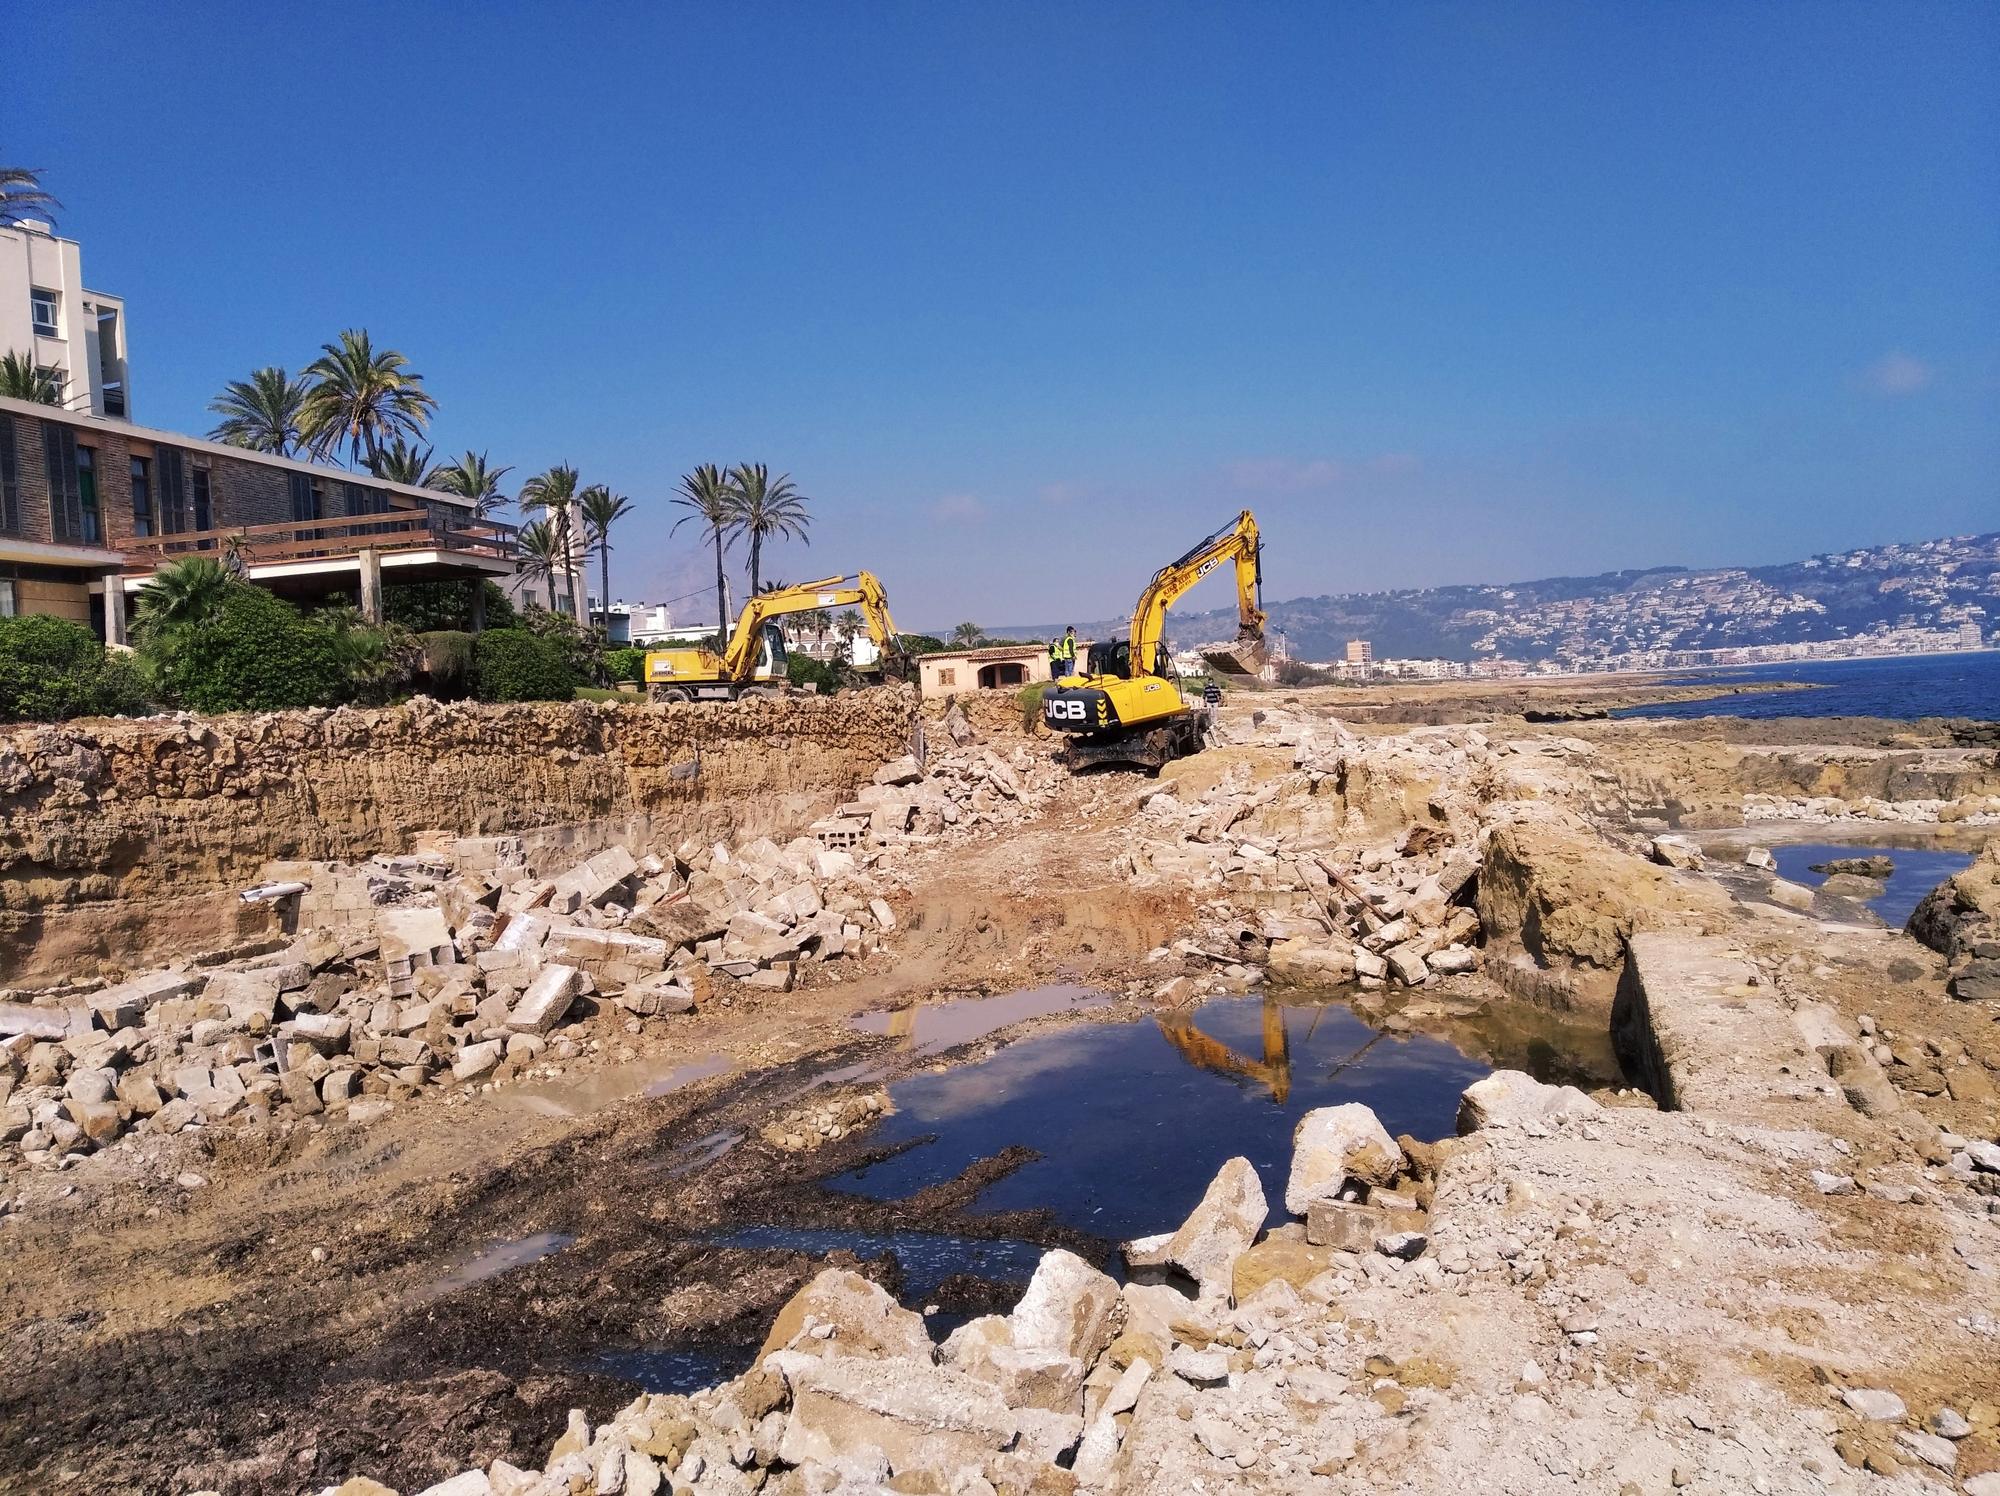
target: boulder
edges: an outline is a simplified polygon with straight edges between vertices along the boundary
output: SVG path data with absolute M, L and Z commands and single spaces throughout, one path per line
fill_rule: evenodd
M 1461 1136 L 1486 1127 L 1558 1126 L 1567 1121 L 1598 1115 L 1602 1108 L 1574 1086 L 1545 1086 L 1523 1072 L 1500 1070 L 1467 1088 L 1462 1095 L 1456 1126 Z
M 921 1316 L 900 1306 L 881 1286 L 853 1272 L 828 1267 L 799 1289 L 779 1312 L 757 1356 L 759 1360 L 798 1341 L 797 1349 L 809 1355 L 892 1357 L 928 1362 L 935 1354 Z M 830 1337 L 801 1336 L 809 1324 L 833 1327 Z
M 1402 1152 L 1369 1107 L 1358 1102 L 1311 1110 L 1303 1116 L 1294 1131 L 1292 1164 L 1285 1192 L 1285 1206 L 1295 1215 L 1304 1216 L 1313 1202 L 1335 1196 L 1350 1177 L 1372 1185 L 1389 1185 L 1405 1165 Z
M 895 1475 L 925 1473 L 948 1481 L 960 1471 L 979 1468 L 986 1458 L 1006 1448 L 1016 1437 L 1015 1417 L 987 1385 L 925 1359 L 841 1357 L 821 1358 L 792 1351 L 774 1352 L 764 1363 L 783 1377 L 791 1392 L 791 1408 L 776 1453 L 783 1463 L 835 1465 L 869 1450 L 880 1450 Z
M 1268 1216 L 1268 1206 L 1260 1180 L 1249 1160 L 1239 1156 L 1226 1161 L 1189 1217 L 1168 1242 L 1162 1261 L 1193 1279 L 1204 1297 L 1227 1295 L 1230 1291 L 1235 1259 L 1250 1247 Z
M 1284 1282 L 1299 1290 L 1333 1266 L 1334 1248 L 1313 1243 L 1305 1229 L 1293 1223 L 1272 1228 L 1265 1237 L 1237 1258 L 1232 1273 L 1232 1297 L 1239 1306 L 1271 1282 Z
M 1078 1414 L 1087 1367 L 1081 1359 L 1050 1348 L 1016 1346 L 1008 1319 L 986 1314 L 966 1323 L 948 1337 L 939 1351 L 945 1364 L 991 1387 L 1006 1405 L 1015 1409 L 1029 1408 L 1067 1415 Z
M 1650 847 L 1650 854 L 1655 862 L 1668 867 L 1679 869 L 1700 869 L 1704 864 L 1704 856 L 1695 844 L 1683 837 L 1663 835 L 1653 838 Z
M 1343 941 L 1329 944 L 1298 936 L 1275 943 L 1269 950 L 1267 969 L 1273 982 L 1305 986 L 1333 985 L 1351 980 L 1355 974 L 1354 950 Z
M 1045 1253 L 1027 1289 L 1009 1318 L 1012 1343 L 1019 1348 L 1049 1351 L 1080 1360 L 1086 1367 L 1094 1363 L 1110 1340 L 1120 1291 L 1114 1280 L 1071 1252 L 1056 1248 Z

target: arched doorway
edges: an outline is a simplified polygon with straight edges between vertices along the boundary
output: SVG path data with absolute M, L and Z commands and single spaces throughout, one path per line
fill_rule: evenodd
M 1016 662 L 996 662 L 980 667 L 978 674 L 978 683 L 981 688 L 995 688 L 1026 685 L 1027 681 L 1026 665 Z

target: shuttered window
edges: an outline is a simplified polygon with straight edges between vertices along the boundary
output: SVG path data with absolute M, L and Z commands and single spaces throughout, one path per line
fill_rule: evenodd
M 191 528 L 189 512 L 185 454 L 177 448 L 159 447 L 156 451 L 154 474 L 156 493 L 156 517 L 160 534 L 182 533 Z
M 10 416 L 0 413 L 0 533 L 22 534 L 20 504 L 18 462 L 14 421 Z
M 42 422 L 42 429 L 50 513 L 50 531 L 52 539 L 58 542 L 79 543 L 84 539 L 84 521 L 78 480 L 77 449 L 74 433 L 71 429 L 53 422 Z

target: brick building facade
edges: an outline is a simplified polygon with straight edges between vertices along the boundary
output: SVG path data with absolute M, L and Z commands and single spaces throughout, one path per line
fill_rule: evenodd
M 466 502 L 437 492 L 32 403 L 0 398 L 0 613 L 43 612 L 91 623 L 101 637 L 122 643 L 129 599 L 156 567 L 186 552 L 238 550 L 251 580 L 303 598 L 352 593 L 368 609 L 370 576 L 375 578 L 377 608 L 383 565 L 412 580 L 512 574 L 512 530 L 478 521 Z M 117 615 L 106 618 L 105 597 L 117 599 Z

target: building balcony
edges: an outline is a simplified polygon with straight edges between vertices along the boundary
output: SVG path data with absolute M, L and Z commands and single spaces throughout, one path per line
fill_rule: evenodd
M 411 509 L 383 513 L 222 528 L 134 538 L 124 545 L 126 574 L 142 580 L 163 565 L 187 555 L 233 556 L 252 580 L 353 569 L 364 551 L 375 551 L 385 568 L 441 574 L 509 575 L 515 568 L 517 527 L 486 520 L 442 519 L 432 511 Z

